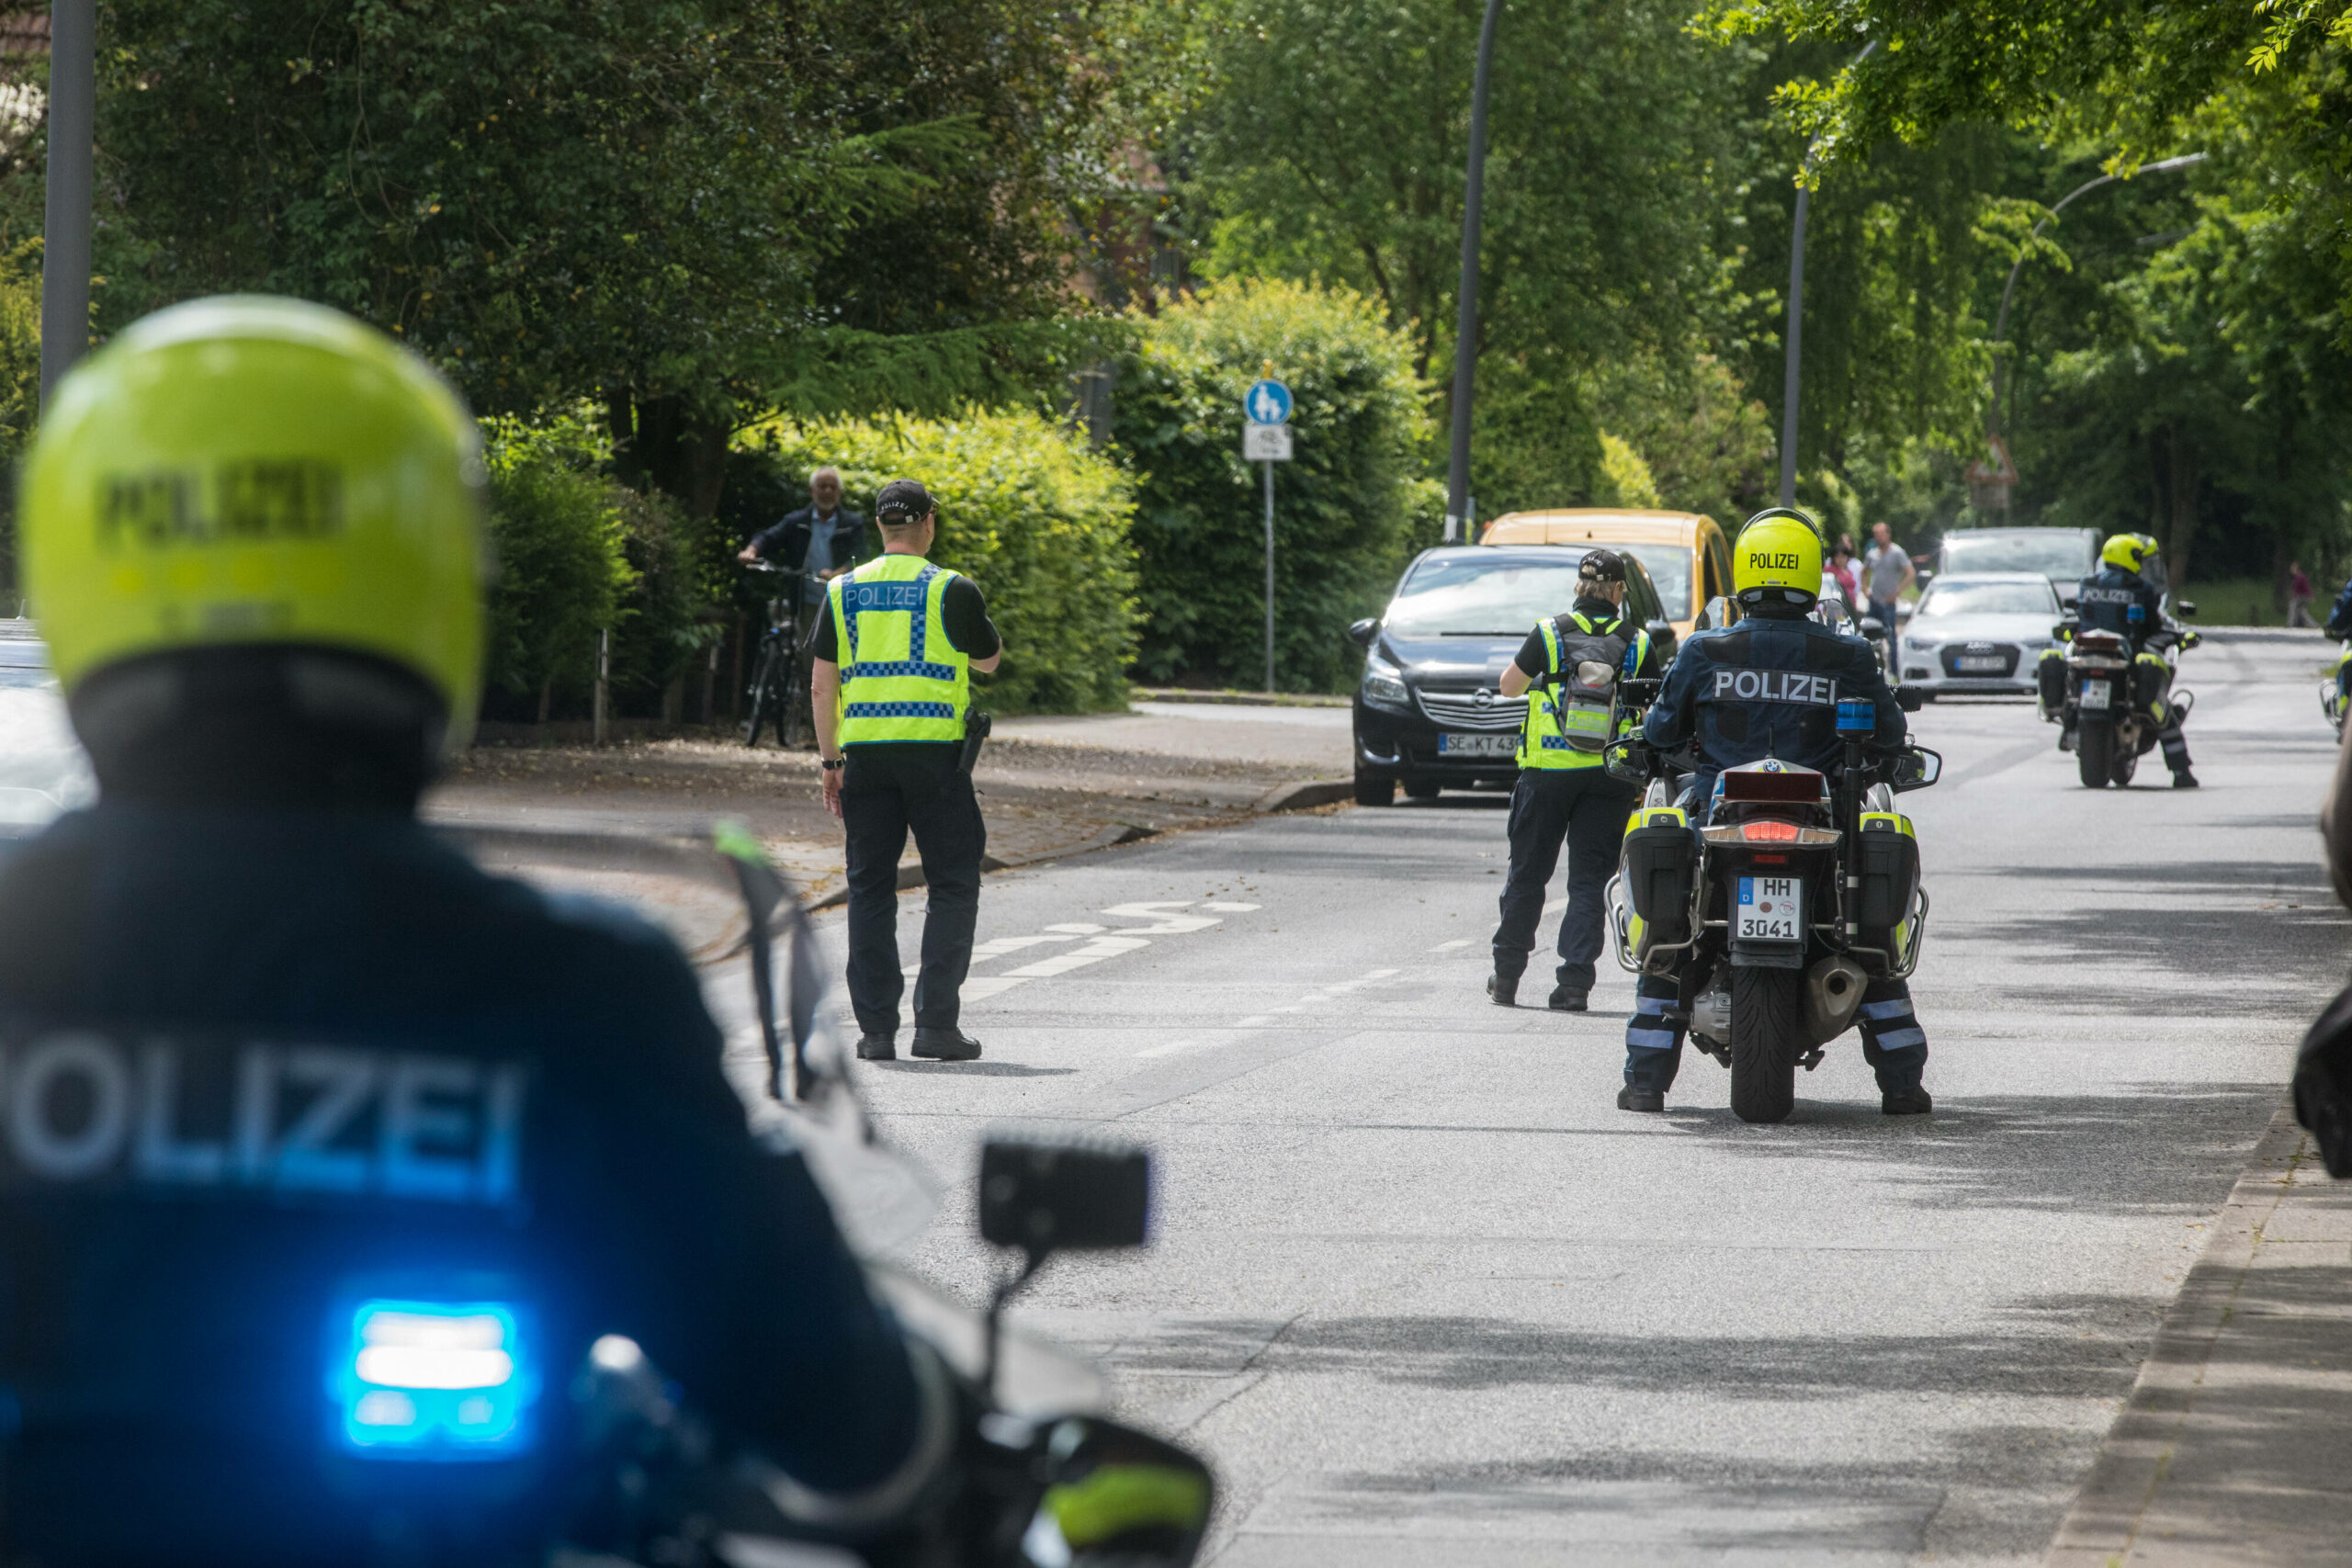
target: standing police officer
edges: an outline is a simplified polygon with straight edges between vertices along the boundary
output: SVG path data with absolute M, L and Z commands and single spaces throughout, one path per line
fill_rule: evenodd
M 2159 553 L 2156 541 L 2147 535 L 2120 534 L 2109 538 L 2101 553 L 2102 570 L 2080 581 L 2077 604 L 2078 623 L 2086 629 L 2108 631 L 2121 636 L 2132 650 L 2135 701 L 2144 682 L 2157 688 L 2142 705 L 2159 724 L 2158 738 L 2175 788 L 2197 788 L 2177 705 L 2168 701 L 2172 670 L 2162 657 L 2162 649 L 2174 645 L 2195 647 L 2198 634 L 2177 626 L 2163 612 L 2161 595 L 2145 573 L 2146 564 Z
M 977 1059 L 982 1046 L 959 1029 L 959 994 L 972 950 L 986 831 L 963 755 L 970 702 L 969 674 L 997 670 L 1003 649 L 979 591 L 967 578 L 925 559 L 936 534 L 935 504 L 922 482 L 899 479 L 882 488 L 876 509 L 885 553 L 830 582 L 828 609 L 812 647 L 811 686 L 827 807 L 845 823 L 849 932 L 847 984 L 862 1032 L 857 1054 L 865 1060 L 893 1060 L 903 978 L 896 934 L 898 863 L 911 829 L 925 875 L 928 901 L 914 1007 L 913 1055 L 944 1061 Z
M 1486 987 L 1494 1003 L 1511 1006 L 1533 942 L 1550 879 L 1565 840 L 1568 852 L 1568 904 L 1559 930 L 1556 984 L 1546 1004 L 1555 1010 L 1584 1012 L 1603 939 L 1603 891 L 1616 863 L 1635 788 L 1611 777 L 1602 765 L 1617 707 L 1617 683 L 1625 677 L 1654 678 L 1658 657 L 1645 631 L 1627 622 L 1621 612 L 1626 586 L 1624 562 L 1615 551 L 1592 549 L 1578 567 L 1577 596 L 1570 612 L 1537 624 L 1498 683 L 1505 696 L 1529 695 L 1509 824 L 1510 868 L 1500 899 L 1500 922 L 1493 938 L 1494 971 Z
M 1645 725 L 1645 739 L 1660 751 L 1692 745 L 1700 765 L 1684 801 L 1700 825 L 1721 770 L 1773 757 L 1827 773 L 1840 766 L 1843 743 L 1835 723 L 1838 698 L 1868 697 L 1877 708 L 1872 750 L 1883 758 L 1901 745 L 1906 731 L 1904 715 L 1871 645 L 1810 617 L 1823 572 L 1821 541 L 1809 524 L 1790 513 L 1765 513 L 1747 524 L 1734 544 L 1734 586 L 1745 617 L 1734 626 L 1697 633 L 1682 646 Z M 1928 1051 L 1904 980 L 1872 980 L 1858 1012 L 1865 1058 L 1874 1069 L 1886 1115 L 1928 1112 L 1933 1101 L 1921 1081 Z M 1627 1032 L 1627 1059 L 1619 1109 L 1659 1112 L 1679 1068 L 1688 1019 L 1678 1012 L 1679 978 L 1644 974 Z M 1830 677 L 1828 696 L 1821 681 L 1774 679 L 1775 672 Z

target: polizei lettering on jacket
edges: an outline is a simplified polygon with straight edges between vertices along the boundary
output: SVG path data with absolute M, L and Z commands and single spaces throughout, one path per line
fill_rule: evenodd
M 2078 589 L 2078 600 L 2085 603 L 2116 604 L 2132 604 L 2138 603 L 2138 594 L 2133 589 L 2127 587 L 2108 587 L 2086 585 Z
M 71 1031 L 32 1036 L 0 1047 L 0 1143 L 8 1183 L 17 1185 L 113 1184 L 401 1199 L 499 1205 L 516 1199 L 527 1074 L 520 1065 L 418 1052 L 287 1043 L 196 1042 Z
M 1714 671 L 1713 690 L 1709 694 L 1712 701 L 1760 701 L 1828 706 L 1836 702 L 1836 683 L 1834 676 L 1778 670 L 1719 669 Z

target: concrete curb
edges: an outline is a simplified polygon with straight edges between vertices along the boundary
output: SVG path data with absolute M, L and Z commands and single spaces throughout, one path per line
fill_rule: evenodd
M 1302 809 L 1351 800 L 1353 794 L 1353 783 L 1349 780 L 1305 780 L 1286 783 L 1271 789 L 1252 803 L 1251 811 L 1261 814 Z
M 2232 642 L 2309 642 L 2316 645 L 2333 646 L 2317 628 L 2212 626 L 2197 628 L 2205 640 L 2220 643 Z
M 1315 694 L 1266 694 L 1183 689 L 1159 689 L 1136 687 L 1130 690 L 1130 701 L 1264 706 L 1351 707 L 1351 697 Z
M 2279 1109 L 2255 1150 L 2161 1325 L 2131 1393 L 2044 1558 L 2045 1568 L 2122 1568 L 2126 1564 L 2297 1564 L 2346 1562 L 2338 1497 L 2297 1487 L 2314 1456 L 2333 1465 L 2343 1436 L 2290 1420 L 2246 1421 L 2241 1404 L 2249 1378 L 2270 1388 L 2302 1381 L 2328 1398 L 2344 1371 L 2271 1344 L 2275 1364 L 2247 1352 L 2296 1332 L 2296 1319 L 2267 1296 L 2257 1254 L 2304 1240 L 2298 1216 L 2279 1213 L 2299 1190 L 2297 1167 L 2308 1159 L 2303 1134 L 2288 1108 Z M 2224 1501 L 2237 1504 L 2256 1519 L 2231 1518 Z M 2340 1207 L 2340 1196 L 2329 1192 L 2319 1206 Z
M 1006 860 L 989 854 L 982 857 L 983 874 L 1042 863 L 1137 841 L 1159 835 L 1159 829 L 1132 824 L 1114 823 L 1079 843 Z M 919 862 L 901 864 L 898 869 L 897 888 L 901 892 L 924 886 L 927 878 Z M 849 897 L 846 886 L 837 888 L 808 906 L 811 912 L 843 906 Z

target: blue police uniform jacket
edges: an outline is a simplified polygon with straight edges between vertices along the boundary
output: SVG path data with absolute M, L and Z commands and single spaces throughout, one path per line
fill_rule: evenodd
M 1871 645 L 1809 617 L 1785 618 L 1751 614 L 1731 627 L 1697 633 L 1681 645 L 1644 728 L 1648 743 L 1663 750 L 1693 744 L 1700 765 L 1693 782 L 1699 802 L 1707 800 L 1718 772 L 1770 756 L 1827 773 L 1843 758 L 1835 721 L 1838 699 L 1869 698 L 1877 707 L 1872 747 L 1886 751 L 1902 744 L 1906 724 Z
M 2077 613 L 2080 625 L 2085 628 L 2122 634 L 2136 650 L 2165 626 L 2159 594 L 2140 574 L 2111 565 L 2082 580 L 2078 591 Z
M 755 1136 L 721 1066 L 721 1042 L 691 969 L 670 939 L 631 915 L 490 876 L 406 818 L 102 806 L 62 819 L 0 867 L 0 1377 L 15 1408 L 7 1472 L 10 1546 L 52 1562 L 369 1561 L 369 1512 L 334 1500 L 326 1363 L 350 1294 L 447 1292 L 444 1278 L 493 1279 L 531 1313 L 542 1417 L 560 1427 L 570 1378 L 598 1335 L 628 1335 L 705 1414 L 814 1488 L 855 1493 L 889 1476 L 915 1446 L 921 1403 L 903 1340 L 874 1301 L 799 1154 Z

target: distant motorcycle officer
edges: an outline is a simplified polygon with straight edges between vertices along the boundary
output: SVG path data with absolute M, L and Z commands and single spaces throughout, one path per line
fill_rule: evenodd
M 946 1062 L 977 1059 L 982 1046 L 959 1028 L 960 989 L 969 966 L 987 834 L 964 754 L 972 699 L 968 675 L 998 669 L 1003 648 L 977 584 L 925 558 L 936 535 L 935 502 L 921 481 L 897 479 L 883 487 L 876 505 L 885 552 L 829 583 L 829 608 L 812 647 L 812 699 L 828 807 L 844 822 L 849 900 L 847 983 L 862 1033 L 856 1054 L 865 1060 L 894 1060 L 903 976 L 897 938 L 898 866 L 910 829 L 924 870 L 927 901 L 920 970 L 913 998 L 913 1055 Z
M 1502 694 L 1529 698 L 1508 826 L 1510 862 L 1493 943 L 1494 970 L 1486 986 L 1494 1003 L 1511 1007 L 1532 945 L 1548 886 L 1564 842 L 1568 852 L 1567 907 L 1559 930 L 1556 982 L 1546 1005 L 1555 1011 L 1585 1011 L 1603 940 L 1603 894 L 1617 860 L 1636 789 L 1611 777 L 1601 764 L 1619 721 L 1618 686 L 1626 678 L 1654 678 L 1660 660 L 1646 632 L 1624 618 L 1625 565 L 1617 552 L 1594 548 L 1579 566 L 1577 597 L 1570 611 L 1537 624 L 1499 681 Z
M 1905 716 L 1871 644 L 1811 617 L 1823 571 L 1818 534 L 1802 517 L 1776 510 L 1749 520 L 1734 543 L 1734 588 L 1745 616 L 1733 626 L 1697 632 L 1682 645 L 1645 726 L 1644 739 L 1657 751 L 1692 748 L 1698 766 L 1683 801 L 1701 826 L 1720 771 L 1772 757 L 1829 773 L 1841 766 L 1843 743 L 1835 727 L 1838 699 L 1869 698 L 1876 707 L 1875 756 L 1891 758 L 1907 733 Z M 1875 980 L 1866 988 L 1858 1016 L 1865 1058 L 1874 1069 L 1886 1115 L 1928 1113 L 1933 1100 L 1921 1082 L 1928 1050 L 1904 980 Z M 1678 977 L 1644 975 L 1638 983 L 1619 1109 L 1659 1112 L 1678 1071 L 1688 1026 Z
M 2177 705 L 2168 701 L 2172 672 L 2161 652 L 2171 646 L 2195 647 L 2199 635 L 2174 623 L 2163 613 L 2161 594 L 2147 575 L 2147 565 L 2158 553 L 2157 541 L 2144 534 L 2120 534 L 2109 538 L 2101 552 L 2102 570 L 2080 581 L 2076 615 L 2083 628 L 2120 634 L 2133 653 L 2133 698 L 2158 726 L 2158 739 L 2175 788 L 2198 788 Z
M 55 1568 L 539 1562 L 576 1479 L 567 1385 L 599 1335 L 629 1336 L 735 1443 L 775 1461 L 767 1492 L 811 1520 L 871 1522 L 904 1506 L 949 1448 L 950 1391 L 875 1303 L 799 1152 L 755 1137 L 722 1069 L 723 1042 L 677 945 L 625 909 L 558 898 L 486 874 L 416 821 L 418 795 L 472 724 L 483 660 L 482 469 L 475 422 L 424 362 L 345 315 L 291 299 L 196 300 L 135 322 L 60 382 L 24 467 L 19 514 L 27 585 L 101 797 L 14 852 L 0 883 L 0 1375 L 8 1407 L 0 1551 Z

